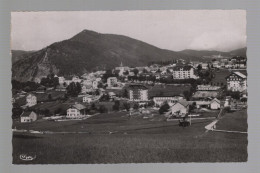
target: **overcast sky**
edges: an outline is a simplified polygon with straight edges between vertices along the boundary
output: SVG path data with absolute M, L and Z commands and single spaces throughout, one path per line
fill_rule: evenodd
M 13 50 L 39 50 L 55 42 L 68 39 L 85 29 L 91 30 L 102 33 L 108 33 L 124 35 L 149 43 L 160 48 L 178 51 L 185 49 L 208 50 L 228 51 L 246 46 L 246 12 L 242 10 L 182 10 L 178 11 L 102 11 L 68 12 L 12 12 L 11 17 L 11 41 Z

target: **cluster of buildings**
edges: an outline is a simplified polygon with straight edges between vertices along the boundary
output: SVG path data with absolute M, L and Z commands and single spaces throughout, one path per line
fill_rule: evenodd
M 228 68 L 231 66 L 237 68 L 242 68 L 246 67 L 246 59 L 239 57 L 235 57 L 231 59 L 222 59 L 214 61 L 210 64 L 197 62 L 184 63 L 184 62 L 162 66 L 154 64 L 148 67 L 138 67 L 132 68 L 125 66 L 122 64 L 114 69 L 113 72 L 118 74 L 119 77 L 108 77 L 106 81 L 106 88 L 98 86 L 101 82 L 104 87 L 104 81 L 102 81 L 103 75 L 107 72 L 103 71 L 99 71 L 91 73 L 87 73 L 80 76 L 73 76 L 70 78 L 66 78 L 62 76 L 54 76 L 59 78 L 59 85 L 54 89 L 57 91 L 66 92 L 66 87 L 73 82 L 81 85 L 82 90 L 78 97 L 77 103 L 72 104 L 67 110 L 66 118 L 75 118 L 83 116 L 86 114 L 86 104 L 89 104 L 99 100 L 105 92 L 107 94 L 112 98 L 116 98 L 116 94 L 109 90 L 122 90 L 123 88 L 127 88 L 127 93 L 128 101 L 141 103 L 145 103 L 151 101 L 149 94 L 148 89 L 146 84 L 138 84 L 134 82 L 127 82 L 127 76 L 153 76 L 157 79 L 164 77 L 172 77 L 172 79 L 196 79 L 200 78 L 196 75 L 195 70 L 200 64 L 203 70 L 211 67 L 216 68 Z M 156 107 L 160 107 L 167 102 L 170 107 L 170 115 L 175 116 L 185 116 L 190 110 L 191 106 L 198 108 L 220 109 L 220 108 L 223 103 L 226 107 L 228 105 L 228 101 L 220 102 L 220 97 L 222 94 L 222 88 L 218 86 L 206 85 L 198 85 L 195 92 L 192 95 L 190 101 L 187 101 L 182 94 L 165 96 L 165 95 L 154 96 L 152 99 Z M 226 77 L 227 86 L 226 90 L 234 92 L 246 93 L 247 85 L 247 76 L 239 72 L 233 72 Z M 13 102 L 24 102 L 21 104 L 21 108 L 32 107 L 37 104 L 37 96 L 32 93 L 21 93 L 18 98 L 13 98 Z M 29 122 L 34 121 L 38 118 L 35 112 L 31 111 L 30 113 L 24 112 L 21 116 L 21 122 Z M 46 93 L 46 88 L 40 86 L 34 93 Z M 98 94 L 93 94 L 94 91 Z

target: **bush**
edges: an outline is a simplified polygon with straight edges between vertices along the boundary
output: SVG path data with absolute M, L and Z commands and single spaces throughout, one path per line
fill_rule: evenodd
M 108 110 L 104 105 L 101 105 L 99 108 L 99 112 L 101 113 L 105 113 L 109 111 Z
M 160 107 L 159 112 L 161 114 L 162 114 L 168 111 L 169 111 L 170 105 L 169 107 L 168 103 L 165 103 Z

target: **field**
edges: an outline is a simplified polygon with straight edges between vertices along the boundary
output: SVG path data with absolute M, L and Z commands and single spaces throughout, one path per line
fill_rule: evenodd
M 248 128 L 247 121 L 247 111 L 245 110 L 242 110 L 238 111 L 224 114 L 224 116 L 222 117 L 221 121 L 217 123 L 217 129 L 219 130 L 223 130 L 236 131 L 247 132 L 247 126 Z
M 135 163 L 168 162 L 242 162 L 247 161 L 247 134 L 237 134 L 214 132 L 205 132 L 204 127 L 213 120 L 193 120 L 192 126 L 184 128 L 178 126 L 177 121 L 167 122 L 160 116 L 143 119 L 144 116 L 140 114 L 133 115 L 129 117 L 126 112 L 117 112 L 119 113 L 101 114 L 92 117 L 86 120 L 80 121 L 55 122 L 51 121 L 38 121 L 28 124 L 22 124 L 14 121 L 14 126 L 19 129 L 46 130 L 56 132 L 85 132 L 81 133 L 35 134 L 31 134 L 13 133 L 13 164 L 39 164 L 84 163 Z M 28 154 L 37 156 L 35 160 L 31 161 L 24 161 L 19 159 L 19 154 Z

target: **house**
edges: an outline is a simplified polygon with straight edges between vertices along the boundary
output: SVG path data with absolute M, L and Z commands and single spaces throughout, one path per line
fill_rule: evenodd
M 58 76 L 59 82 L 60 85 L 64 84 L 65 80 L 66 79 L 62 76 L 60 76 L 59 78 Z
M 117 78 L 115 77 L 109 77 L 107 80 L 107 87 L 109 88 L 114 87 L 117 83 Z
M 169 105 L 170 106 L 171 106 L 177 102 L 178 101 L 183 99 L 183 97 L 181 96 L 155 96 L 154 95 L 153 100 L 155 104 L 155 106 L 156 106 L 160 107 L 163 103 L 167 102 Z
M 84 96 L 82 97 L 83 101 L 82 99 L 83 103 L 91 103 L 93 101 L 91 96 Z
M 236 91 L 242 92 L 246 90 L 247 88 L 247 77 L 243 74 L 240 72 L 233 72 L 228 76 L 226 77 L 227 85 L 227 90 L 235 92 Z
M 201 66 L 203 70 L 207 70 L 209 66 L 209 64 L 207 63 L 202 63 Z
M 180 100 L 174 104 L 171 108 L 171 112 L 173 116 L 182 117 L 186 115 L 189 111 L 189 105 L 188 101 L 187 101 L 183 99 L 184 100 Z
M 146 86 L 142 85 L 130 85 L 128 88 L 128 95 L 130 100 L 133 101 L 148 101 L 148 88 Z
M 210 109 L 220 109 L 220 103 L 221 105 L 220 101 L 221 100 L 219 100 L 215 98 L 216 99 L 213 99 L 210 103 Z
M 20 117 L 20 119 L 21 123 L 32 122 L 37 120 L 37 114 L 35 112 L 31 111 L 25 111 L 27 112 L 23 112 Z
M 85 111 L 86 107 L 84 105 L 76 103 L 77 104 L 75 104 L 68 109 L 67 110 L 67 116 L 65 117 L 70 118 L 78 118 L 84 115 L 85 115 Z
M 174 67 L 173 66 L 172 72 L 173 70 L 173 79 L 184 79 L 197 78 L 194 74 L 194 70 L 192 66 L 186 65 L 179 65 Z
M 93 81 L 92 83 L 92 87 L 93 89 L 97 89 L 98 87 L 98 81 Z
M 32 94 L 28 94 L 26 97 L 26 106 L 31 107 L 37 104 L 37 97 L 36 96 Z

